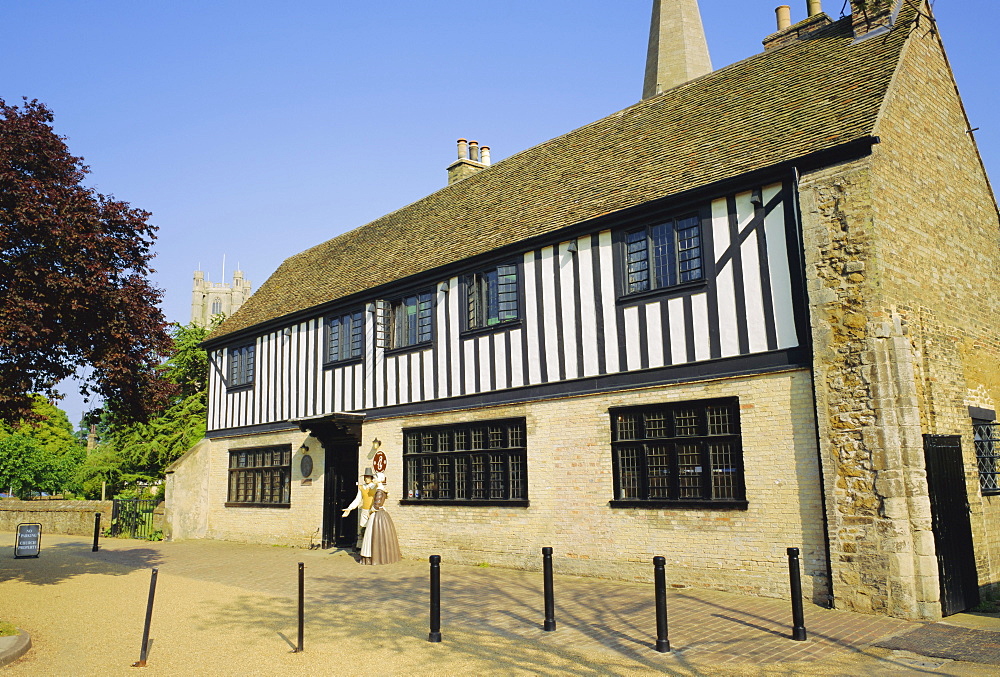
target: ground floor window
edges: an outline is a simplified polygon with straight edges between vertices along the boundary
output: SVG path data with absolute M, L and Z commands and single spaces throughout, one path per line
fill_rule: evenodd
M 731 507 L 745 507 L 745 487 L 738 398 L 665 403 L 657 405 L 611 409 L 615 501 L 611 505 L 622 507 L 702 503 Z
M 227 507 L 245 506 L 256 507 L 288 507 L 290 503 L 291 465 L 291 445 L 234 450 L 229 451 L 229 483 Z
M 1000 423 L 973 418 L 973 429 L 981 495 L 993 495 L 1000 494 Z
M 525 418 L 475 422 L 465 424 L 404 429 L 404 501 L 506 504 L 524 504 L 527 500 L 527 484 Z

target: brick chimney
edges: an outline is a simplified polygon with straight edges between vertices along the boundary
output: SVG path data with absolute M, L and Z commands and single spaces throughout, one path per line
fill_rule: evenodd
M 711 72 L 712 68 L 697 0 L 654 0 L 653 4 L 642 99 L 650 98 L 662 92 Z
M 777 31 L 762 41 L 766 52 L 802 40 L 807 39 L 820 30 L 831 24 L 832 20 L 822 10 L 820 0 L 807 0 L 806 5 L 808 17 L 792 25 L 791 18 L 791 8 L 787 5 L 778 6 L 775 10 L 777 22 Z
M 883 33 L 891 27 L 902 4 L 903 0 L 850 0 L 852 28 L 856 39 L 859 39 L 866 35 Z
M 479 146 L 477 141 L 468 141 L 464 139 L 458 139 L 458 159 L 447 168 L 448 174 L 448 185 L 451 185 L 481 171 L 490 165 L 490 150 L 488 146 Z

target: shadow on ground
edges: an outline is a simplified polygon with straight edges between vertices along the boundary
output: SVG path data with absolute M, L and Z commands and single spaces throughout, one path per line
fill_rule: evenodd
M 90 544 L 63 542 L 47 545 L 43 539 L 38 558 L 15 559 L 13 546 L 0 546 L 0 582 L 17 581 L 35 585 L 56 585 L 75 576 L 87 574 L 114 575 L 126 575 L 134 570 L 158 566 L 162 559 L 158 551 L 141 545 L 126 549 L 127 557 L 123 557 L 119 551 L 104 550 L 94 553 Z

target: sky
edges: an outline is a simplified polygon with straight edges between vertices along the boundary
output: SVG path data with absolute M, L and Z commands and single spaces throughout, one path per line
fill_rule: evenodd
M 162 308 L 168 321 L 189 322 L 193 271 L 201 269 L 212 282 L 230 281 L 237 264 L 256 289 L 289 256 L 417 200 L 443 187 L 459 136 L 489 145 L 494 162 L 634 104 L 640 99 L 652 0 L 506 0 L 500 3 L 459 0 L 348 2 L 341 0 L 174 0 L 167 2 L 124 0 L 9 0 L 1 4 L 0 97 L 13 104 L 23 97 L 41 100 L 55 112 L 55 129 L 92 170 L 86 185 L 148 211 L 159 228 L 153 281 L 164 293 Z M 937 0 L 933 10 L 987 171 L 995 183 L 1000 175 L 1000 83 L 996 29 L 1000 22 L 1000 3 L 987 0 Z M 714 69 L 762 52 L 761 39 L 775 31 L 774 0 L 700 0 L 701 13 Z M 74 422 L 88 407 L 69 387 L 63 405 Z M 792 22 L 806 18 L 806 0 L 791 0 Z M 823 0 L 823 10 L 839 18 L 845 0 Z

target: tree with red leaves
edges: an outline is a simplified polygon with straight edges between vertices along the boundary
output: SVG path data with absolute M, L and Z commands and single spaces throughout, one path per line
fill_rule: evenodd
M 120 421 L 143 421 L 167 404 L 175 387 L 161 377 L 159 364 L 172 345 L 159 304 L 162 293 L 147 280 L 156 227 L 147 222 L 151 214 L 81 185 L 89 171 L 80 158 L 71 155 L 63 137 L 53 132 L 53 114 L 42 102 L 25 100 L 23 106 L 13 106 L 0 99 L 0 420 L 13 421 L 30 416 L 33 392 L 57 400 L 56 384 L 77 373 L 86 373 L 80 392 L 101 396 L 107 411 Z

